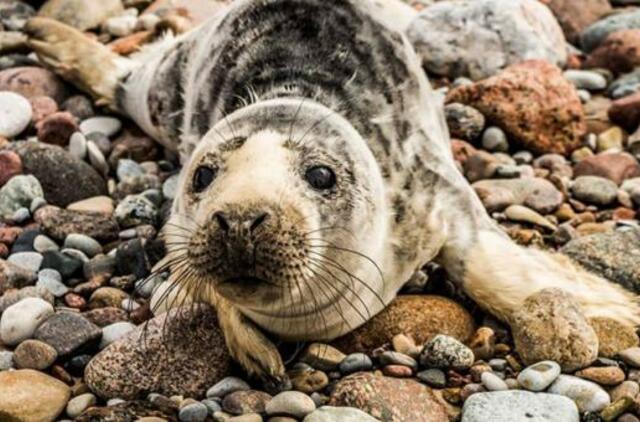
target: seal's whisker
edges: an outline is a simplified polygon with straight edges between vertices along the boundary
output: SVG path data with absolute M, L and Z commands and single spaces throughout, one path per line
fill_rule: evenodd
M 323 239 L 308 238 L 307 240 L 318 241 L 324 241 L 327 245 L 310 245 L 310 246 L 337 250 L 343 252 L 350 253 L 359 256 L 367 261 L 375 267 L 379 275 L 382 282 L 384 283 L 384 277 L 381 269 L 376 262 L 366 255 L 358 251 L 336 245 Z
M 328 297 L 327 296 L 327 300 L 329 300 L 337 311 L 343 322 L 345 324 L 351 329 L 351 327 L 345 316 L 341 305 L 339 301 L 336 302 L 330 301 L 332 300 Z M 315 276 L 317 278 L 322 282 L 331 287 L 331 286 L 330 282 L 317 272 L 311 268 L 307 267 Z M 336 309 L 336 304 L 337 306 L 340 309 Z
M 303 97 L 292 119 L 291 124 L 289 130 L 289 134 L 288 138 L 291 142 L 292 140 L 293 129 L 297 119 L 298 115 L 307 97 Z
M 308 253 L 317 255 L 321 259 L 323 259 L 326 264 L 331 266 L 336 269 L 344 273 L 355 281 L 357 281 L 374 295 L 379 302 L 384 306 L 386 305 L 380 294 L 375 291 L 374 289 L 361 279 L 346 269 L 341 264 L 334 260 L 333 260 L 318 252 L 312 250 Z
M 321 270 L 325 272 L 335 280 L 349 290 L 353 296 L 355 296 L 362 305 L 367 312 L 367 316 L 363 315 L 358 308 L 349 302 L 350 304 L 363 320 L 366 321 L 370 316 L 370 312 L 368 307 L 364 301 L 358 293 L 347 283 L 340 279 L 332 272 L 328 269 L 323 266 L 321 261 L 314 260 L 309 263 L 317 266 L 319 270 Z M 326 282 L 332 287 L 331 283 Z

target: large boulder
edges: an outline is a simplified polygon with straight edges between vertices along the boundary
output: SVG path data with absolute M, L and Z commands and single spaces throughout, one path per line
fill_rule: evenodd
M 568 154 L 581 145 L 581 139 L 586 131 L 585 119 L 581 102 L 573 85 L 564 78 L 559 68 L 547 62 L 539 60 L 530 60 L 509 67 L 497 75 L 472 84 L 458 87 L 450 91 L 446 98 L 447 103 L 457 102 L 469 105 L 477 109 L 486 117 L 490 124 L 501 127 L 516 144 L 539 154 L 549 153 Z
M 529 59 L 541 59 L 563 67 L 567 59 L 564 36 L 560 27 L 548 8 L 536 0 L 461 0 L 439 2 L 424 9 L 408 28 L 407 35 L 419 54 L 426 69 L 434 74 L 451 77 L 466 76 L 476 80 L 491 76 L 509 65 Z
M 150 391 L 170 396 L 175 395 L 202 398 L 206 390 L 228 374 L 230 369 L 231 359 L 226 348 L 223 335 L 218 325 L 215 311 L 205 305 L 200 305 L 175 309 L 156 317 L 131 332 L 121 339 L 113 343 L 92 359 L 85 371 L 85 381 L 92 390 L 101 397 L 107 399 L 113 398 L 132 399 L 145 397 Z
M 419 344 L 423 344 L 439 334 L 444 334 L 458 339 L 463 342 L 469 339 L 474 333 L 475 325 L 472 317 L 463 307 L 449 299 L 438 296 L 416 295 L 400 295 L 386 308 L 362 326 L 332 342 L 337 348 L 346 353 L 364 352 L 368 353 L 390 341 L 396 334 L 404 334 L 412 337 Z

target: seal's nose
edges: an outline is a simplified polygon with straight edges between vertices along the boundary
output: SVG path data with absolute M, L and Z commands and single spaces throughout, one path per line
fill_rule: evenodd
M 270 217 L 270 213 L 261 211 L 257 212 L 250 212 L 238 214 L 230 214 L 219 211 L 214 213 L 214 217 L 218 224 L 221 230 L 228 234 L 232 232 L 240 233 L 245 232 L 252 233 Z

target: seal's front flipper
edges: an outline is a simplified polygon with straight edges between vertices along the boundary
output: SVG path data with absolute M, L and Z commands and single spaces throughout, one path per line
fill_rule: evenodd
M 223 331 L 227 347 L 233 359 L 241 365 L 248 373 L 261 379 L 270 392 L 279 392 L 290 388 L 290 384 L 285 372 L 285 368 L 278 350 L 272 342 L 248 319 L 234 306 L 222 298 L 218 298 L 216 305 L 219 323 Z
M 115 97 L 119 83 L 132 69 L 134 62 L 118 55 L 102 44 L 88 37 L 81 32 L 69 26 L 52 19 L 37 17 L 29 20 L 24 28 L 29 38 L 27 43 L 37 54 L 41 61 L 59 75 L 90 95 L 101 105 L 106 105 L 117 110 Z

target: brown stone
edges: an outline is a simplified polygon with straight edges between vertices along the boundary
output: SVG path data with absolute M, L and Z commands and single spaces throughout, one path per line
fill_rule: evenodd
M 13 371 L 0 371 L 0 420 L 7 421 L 53 421 L 62 413 L 70 397 L 70 391 L 67 385 L 44 373 L 28 369 Z
M 569 293 L 557 288 L 548 288 L 532 295 L 526 299 L 521 307 L 513 315 L 510 322 L 516 350 L 526 365 L 530 365 L 545 360 L 552 360 L 561 365 L 563 371 L 571 372 L 589 365 L 597 358 L 598 350 L 598 337 L 581 312 L 575 300 Z
M 0 188 L 14 176 L 22 173 L 22 162 L 19 156 L 15 152 L 4 150 L 0 152 Z
M 609 120 L 608 111 L 611 105 L 612 101 L 604 96 L 595 96 L 583 106 L 586 122 L 587 133 L 596 133 L 596 134 L 604 132 L 613 126 L 613 123 Z
M 46 343 L 38 340 L 29 339 L 20 343 L 14 351 L 13 359 L 17 367 L 20 368 L 40 370 L 44 370 L 53 364 L 57 358 L 58 354 L 54 348 Z
M 127 312 L 120 308 L 112 307 L 102 307 L 104 308 L 93 309 L 82 314 L 90 321 L 100 327 L 104 327 L 112 324 L 118 322 L 128 321 L 129 319 L 127 315 Z
M 479 110 L 491 124 L 501 127 L 514 142 L 527 149 L 540 154 L 552 152 L 567 155 L 580 146 L 582 137 L 586 132 L 585 119 L 581 103 L 574 86 L 564 78 L 560 69 L 552 64 L 538 60 L 530 60 L 510 66 L 497 75 L 472 84 L 458 87 L 450 91 L 446 99 L 446 103 L 459 102 L 471 106 Z
M 580 176 L 598 176 L 606 178 L 614 182 L 619 185 L 625 180 L 631 178 L 640 176 L 640 165 L 636 159 L 631 155 L 627 153 L 606 153 L 594 155 L 579 162 L 574 168 L 574 174 L 576 178 Z
M 155 141 L 145 134 L 139 129 L 131 127 L 127 127 L 114 141 L 112 151 L 109 157 L 109 163 L 115 169 L 119 160 L 125 158 L 131 159 L 138 162 L 151 161 L 155 159 L 159 153 L 158 146 Z
M 264 413 L 266 404 L 271 400 L 272 396 L 262 391 L 249 390 L 245 391 L 237 391 L 227 395 L 222 402 L 222 406 L 225 411 L 234 415 L 239 415 L 251 413 Z
M 573 0 L 542 0 L 542 2 L 548 6 L 556 17 L 568 41 L 575 43 L 578 41 L 581 32 L 593 23 L 597 21 L 612 10 L 608 0 L 584 0 L 579 3 L 579 8 Z
M 599 355 L 604 357 L 613 358 L 621 351 L 633 347 L 639 346 L 639 340 L 634 328 L 620 323 L 609 318 L 597 317 L 599 318 L 592 318 L 588 321 L 596 333 L 599 341 Z
M 445 422 L 449 420 L 447 415 L 446 406 L 442 400 L 438 398 L 430 388 L 413 380 L 379 376 L 372 373 L 358 373 L 344 378 L 338 382 L 331 395 L 329 406 L 346 406 L 355 407 L 381 420 L 393 422 L 409 421 L 422 422 Z
M 70 112 L 57 112 L 47 116 L 36 124 L 37 135 L 40 142 L 61 146 L 66 146 L 69 142 L 71 135 L 79 129 L 75 118 Z
M 625 380 L 625 373 L 619 367 L 613 366 L 607 367 L 590 367 L 576 372 L 575 375 L 576 376 L 595 382 L 601 385 L 610 386 L 617 385 Z
M 84 234 L 93 238 L 101 242 L 107 242 L 117 239 L 119 231 L 119 227 L 116 220 L 103 214 L 66 210 L 51 206 L 46 206 L 39 209 L 35 214 L 35 221 L 39 223 L 46 234 L 59 241 L 63 241 L 68 234 L 77 233 Z
M 610 120 L 626 129 L 629 132 L 635 132 L 640 124 L 640 92 L 624 97 L 614 101 L 608 111 L 608 115 Z
M 451 145 L 452 151 L 455 161 L 459 162 L 463 166 L 468 158 L 472 155 L 476 153 L 477 149 L 467 142 L 462 140 L 455 139 L 451 139 Z
M 640 29 L 629 29 L 614 32 L 608 35 L 604 40 L 596 49 L 592 51 L 587 59 L 582 65 L 586 68 L 607 68 L 615 74 L 621 74 L 631 72 L 635 67 L 640 66 Z
M 116 40 L 108 45 L 111 50 L 117 54 L 127 56 L 140 50 L 143 46 L 145 44 L 153 40 L 154 34 L 150 31 L 140 31 L 142 32 L 137 32 L 130 35 Z
M 362 352 L 368 353 L 386 343 L 390 343 L 395 335 L 404 334 L 413 338 L 417 344 L 423 344 L 438 334 L 444 334 L 465 342 L 473 335 L 475 328 L 474 320 L 465 309 L 456 303 L 444 297 L 423 295 L 400 295 L 385 309 L 362 326 L 350 333 L 334 341 L 333 344 L 340 350 L 346 353 Z

